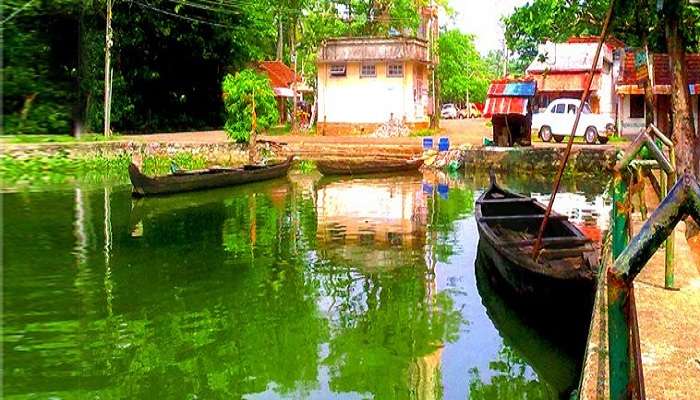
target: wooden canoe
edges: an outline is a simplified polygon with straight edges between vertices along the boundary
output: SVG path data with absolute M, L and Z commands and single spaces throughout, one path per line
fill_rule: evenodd
M 492 259 L 496 271 L 514 294 L 522 298 L 536 302 L 543 301 L 547 303 L 567 299 L 581 300 L 581 304 L 588 306 L 592 298 L 597 271 L 598 251 L 591 241 L 563 215 L 552 213 L 544 235 L 542 249 L 535 261 L 532 255 L 534 244 L 546 207 L 532 198 L 514 193 L 500 187 L 492 177 L 491 185 L 477 200 L 475 214 L 480 238 L 479 249 Z
M 317 161 L 316 166 L 323 175 L 356 175 L 397 172 L 410 171 L 417 171 L 423 163 L 422 159 L 409 160 L 403 159 L 386 159 L 382 160 L 360 159 L 340 159 L 336 160 L 327 160 Z
M 285 176 L 290 168 L 293 157 L 289 157 L 284 162 L 267 166 L 249 165 L 238 168 L 212 168 L 203 170 L 179 172 L 159 177 L 149 177 L 143 174 L 137 166 L 132 163 L 129 167 L 129 173 L 133 188 L 133 195 L 137 197 L 149 195 L 167 194 L 224 187 L 272 179 Z

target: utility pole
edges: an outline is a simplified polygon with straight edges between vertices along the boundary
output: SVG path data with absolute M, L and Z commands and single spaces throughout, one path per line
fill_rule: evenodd
M 105 56 L 104 79 L 105 88 L 104 91 L 104 136 L 111 136 L 110 122 L 111 112 L 111 91 L 112 87 L 111 83 L 112 79 L 111 68 L 110 61 L 111 63 L 110 55 L 112 44 L 112 28 L 111 24 L 112 20 L 112 0 L 107 0 L 106 28 L 105 43 Z
M 430 119 L 430 128 L 438 128 L 439 126 L 440 110 L 439 112 L 440 105 L 439 94 L 440 92 L 439 81 L 436 77 L 436 69 L 439 62 L 438 50 L 436 52 L 438 31 L 437 14 L 435 7 L 435 0 L 430 0 L 430 14 L 428 34 L 431 75 L 431 77 L 433 112 Z
M 296 135 L 298 127 L 297 114 L 297 64 L 296 31 L 296 21 L 290 33 L 292 37 L 291 44 L 291 57 L 293 62 L 294 74 L 292 84 L 293 99 L 292 116 L 292 132 Z

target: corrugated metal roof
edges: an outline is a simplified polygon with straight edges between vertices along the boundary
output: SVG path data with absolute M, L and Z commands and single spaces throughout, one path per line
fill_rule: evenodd
M 512 97 L 496 96 L 494 97 L 488 97 L 485 104 L 484 109 L 483 116 L 488 118 L 496 114 L 513 114 L 526 115 L 527 111 L 528 99 L 524 97 Z
M 508 96 L 527 97 L 531 97 L 535 95 L 537 89 L 537 85 L 535 81 L 510 82 L 506 83 L 496 82 L 491 83 L 488 89 L 487 96 Z

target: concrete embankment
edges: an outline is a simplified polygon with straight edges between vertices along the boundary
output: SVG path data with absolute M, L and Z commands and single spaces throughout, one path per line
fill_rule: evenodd
M 247 145 L 228 142 L 177 142 L 118 140 L 105 142 L 71 143 L 4 144 L 3 155 L 15 159 L 62 157 L 75 159 L 99 156 L 106 158 L 129 156 L 138 153 L 145 156 L 173 157 L 178 154 L 186 153 L 205 159 L 208 165 L 240 165 L 247 160 Z M 278 137 L 261 136 L 259 148 L 266 148 L 278 154 L 295 154 L 300 159 L 317 160 L 339 158 L 369 158 L 396 157 L 407 158 L 420 156 L 423 151 L 420 138 L 345 138 L 309 137 L 303 140 Z M 551 173 L 555 172 L 565 149 L 561 146 L 538 146 L 518 148 L 499 148 L 457 144 L 452 151 L 457 151 L 463 166 L 469 170 L 492 169 L 499 171 L 513 171 Z M 611 146 L 575 146 L 569 162 L 569 170 L 584 173 L 601 173 L 609 167 L 614 159 L 616 149 Z

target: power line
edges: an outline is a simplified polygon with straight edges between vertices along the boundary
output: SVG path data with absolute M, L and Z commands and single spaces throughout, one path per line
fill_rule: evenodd
M 16 10 L 12 13 L 5 19 L 1 22 L 0 21 L 0 25 L 3 25 L 14 17 L 20 12 L 22 11 L 35 1 L 36 0 L 29 0 L 28 2 L 23 5 L 23 6 Z
M 157 8 L 149 4 L 145 4 L 135 0 L 132 0 L 132 2 L 144 8 L 173 17 L 193 22 L 196 22 L 208 25 L 220 27 L 227 27 L 226 25 L 208 21 L 206 20 L 182 15 L 171 12 Z
M 231 10 L 221 9 L 215 8 L 196 2 L 192 1 L 172 0 L 166 0 L 173 3 L 191 7 L 209 11 L 227 14 L 236 15 L 241 15 L 241 13 L 237 11 Z

